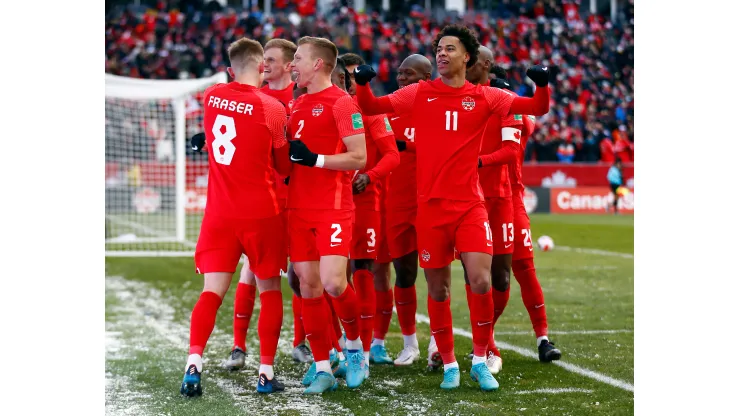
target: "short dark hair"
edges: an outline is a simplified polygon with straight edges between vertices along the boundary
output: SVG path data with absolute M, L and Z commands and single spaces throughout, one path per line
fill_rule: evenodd
M 361 57 L 358 55 L 354 53 L 346 53 L 341 55 L 338 59 L 342 61 L 344 61 L 343 62 L 345 66 L 358 65 L 362 65 L 366 64 L 365 60 Z
M 473 30 L 461 25 L 447 25 L 438 33 L 433 42 L 433 50 L 435 54 L 440 40 L 444 37 L 451 36 L 458 38 L 463 45 L 470 58 L 466 66 L 468 68 L 472 67 L 477 62 L 480 44 L 477 38 L 477 34 Z
M 507 80 L 508 75 L 506 69 L 499 65 L 493 65 L 491 68 L 490 72 L 495 75 L 497 79 Z

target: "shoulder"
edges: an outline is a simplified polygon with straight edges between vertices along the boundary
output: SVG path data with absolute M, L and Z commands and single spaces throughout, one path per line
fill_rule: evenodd
M 228 85 L 227 83 L 217 83 L 207 88 L 204 92 L 204 96 L 209 94 Z

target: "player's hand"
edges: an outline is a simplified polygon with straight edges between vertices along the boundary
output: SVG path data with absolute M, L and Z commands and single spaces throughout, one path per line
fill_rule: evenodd
M 405 151 L 407 147 L 407 142 L 403 140 L 395 140 L 396 142 L 397 147 L 399 151 Z
M 370 179 L 369 175 L 362 173 L 364 174 L 358 174 L 355 178 L 353 184 L 353 194 L 358 194 L 364 192 L 366 188 L 370 183 Z
M 285 185 L 289 185 L 290 180 L 290 176 L 287 176 L 283 181 Z
M 293 140 L 289 141 L 290 151 L 290 158 L 292 162 L 306 166 L 311 167 L 315 166 L 318 156 L 316 153 L 311 152 L 305 144 L 300 140 Z
M 526 71 L 526 75 L 539 87 L 545 87 L 548 85 L 550 73 L 548 66 L 537 65 L 533 65 Z
M 355 82 L 359 85 L 365 85 L 373 79 L 377 75 L 371 66 L 367 65 L 359 65 L 354 71 Z
M 190 141 L 192 150 L 199 152 L 202 150 L 205 145 L 206 141 L 205 133 L 198 133 L 191 137 Z
M 490 85 L 492 87 L 509 90 L 513 90 L 510 84 L 506 81 L 502 79 L 498 78 L 491 80 Z

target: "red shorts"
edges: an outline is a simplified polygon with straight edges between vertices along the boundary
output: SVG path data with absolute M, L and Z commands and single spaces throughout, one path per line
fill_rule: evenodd
M 416 224 L 420 266 L 424 268 L 437 268 L 444 267 L 450 264 L 454 258 L 456 247 L 461 253 L 470 252 L 478 252 L 492 255 L 492 239 L 485 204 L 481 201 L 457 201 L 442 199 L 432 199 L 418 206 L 418 215 Z
M 386 229 L 390 254 L 393 259 L 397 259 L 417 250 L 417 232 L 416 228 L 417 210 L 416 206 L 411 208 L 389 211 L 387 215 L 387 220 Z
M 375 260 L 377 257 L 378 242 L 379 234 L 381 234 L 381 217 L 379 211 L 367 210 L 356 210 L 354 216 L 355 221 L 352 228 L 352 241 L 350 255 L 350 259 L 370 259 Z
M 494 197 L 492 198 L 486 198 L 485 203 L 487 211 L 493 239 L 493 255 L 499 255 L 512 254 L 514 251 L 515 231 L 513 222 L 513 207 L 511 198 Z
M 216 272 L 234 273 L 242 253 L 248 257 L 250 270 L 260 279 L 264 279 L 280 276 L 281 271 L 287 271 L 287 262 L 286 239 L 284 217 L 282 213 L 273 217 L 260 219 L 239 219 L 227 218 L 206 214 L 203 218 L 195 252 L 196 272 L 202 274 Z
M 517 204 L 515 203 L 513 208 L 514 212 L 514 250 L 512 260 L 528 259 L 534 257 L 532 240 L 531 235 L 531 231 L 530 220 L 523 204 Z
M 288 225 L 290 254 L 291 262 L 318 261 L 322 256 L 333 255 L 349 257 L 352 232 L 352 210 L 321 210 L 299 209 L 288 209 Z
M 377 258 L 375 259 L 375 263 L 383 264 L 386 263 L 390 263 L 392 260 L 389 249 L 387 234 L 387 226 L 386 221 L 387 217 L 385 211 L 381 211 L 380 224 L 380 230 L 378 234 L 377 241 Z

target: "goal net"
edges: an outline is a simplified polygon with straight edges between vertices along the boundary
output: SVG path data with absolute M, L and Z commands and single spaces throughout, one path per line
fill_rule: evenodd
M 228 81 L 225 73 L 220 73 L 208 78 L 181 80 L 141 80 L 106 74 L 105 111 L 105 167 L 106 256 L 189 256 L 193 253 L 205 204 L 208 175 L 207 155 L 189 151 L 189 137 L 202 130 L 202 92 L 215 83 Z

